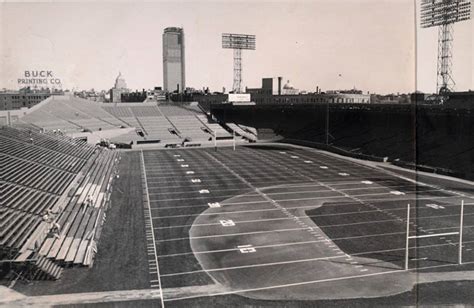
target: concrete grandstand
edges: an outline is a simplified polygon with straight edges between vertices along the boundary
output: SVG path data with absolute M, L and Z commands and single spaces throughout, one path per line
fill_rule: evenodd
M 88 139 L 90 143 L 96 143 L 102 139 L 106 139 L 114 143 L 124 143 L 136 145 L 152 144 L 162 146 L 209 145 L 216 136 L 221 140 L 232 140 L 234 134 L 237 138 L 236 142 L 256 141 L 256 131 L 250 133 L 237 126 L 224 126 L 214 121 L 196 105 L 158 105 L 154 103 L 122 103 L 118 104 L 98 103 L 71 96 L 55 96 L 47 99 L 30 110 L 26 111 L 17 121 L 21 123 L 27 123 L 48 131 L 60 131 L 72 137 Z

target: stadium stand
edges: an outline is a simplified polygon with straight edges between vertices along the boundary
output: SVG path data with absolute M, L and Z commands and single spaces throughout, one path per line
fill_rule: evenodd
M 102 224 L 104 220 L 109 198 L 111 181 L 114 175 L 114 169 L 118 159 L 118 153 L 107 149 L 93 147 L 57 133 L 42 133 L 32 126 L 14 127 L 1 126 L 0 131 L 0 161 L 2 165 L 2 177 L 0 181 L 2 193 L 2 202 L 0 206 L 0 257 L 11 261 L 15 274 L 26 279 L 59 279 L 64 264 L 74 264 L 86 266 L 92 265 Z M 62 236 L 66 241 L 59 246 L 58 254 L 49 257 L 53 250 L 42 253 L 42 248 L 53 239 L 61 239 Z
M 59 118 L 49 113 L 42 110 L 36 110 L 32 112 L 21 118 L 21 122 L 30 123 L 42 128 L 45 130 L 55 130 L 59 129 L 65 132 L 78 131 L 82 128 L 78 125 Z
M 174 129 L 173 125 L 164 117 L 160 116 L 161 117 L 139 117 L 140 122 L 146 131 L 147 137 L 149 139 L 159 139 L 163 142 L 170 141 L 168 142 L 176 141 L 180 141 L 179 135 L 170 133 L 170 129 Z
M 208 128 L 208 129 L 213 136 L 215 132 L 216 133 L 218 138 L 231 138 L 232 134 L 230 133 L 220 125 L 217 123 L 209 120 L 207 116 L 203 114 L 197 114 L 195 115 L 202 124 L 204 127 Z
M 59 225 L 63 227 L 58 238 L 47 238 L 42 245 L 40 249 L 40 254 L 65 264 L 78 264 L 90 266 L 93 261 L 93 256 L 97 249 L 98 226 L 100 226 L 105 218 L 106 205 L 110 189 L 109 183 L 113 176 L 113 165 L 116 158 L 116 152 L 108 151 L 91 164 L 89 173 L 82 179 L 81 183 L 58 220 Z
M 198 118 L 195 116 L 199 113 L 196 111 L 176 106 L 166 105 L 168 106 L 160 106 L 160 109 L 163 115 L 170 121 L 180 134 L 182 138 L 192 141 L 208 141 L 212 139 L 211 130 Z
M 143 136 L 133 133 L 113 138 L 114 141 L 131 141 L 153 140 L 157 142 L 180 142 L 179 132 L 168 119 L 155 104 L 122 104 L 122 106 L 102 106 L 106 111 L 118 118 L 131 127 L 135 127 L 142 132 Z M 172 133 L 173 131 L 177 133 Z
M 252 131 L 251 130 L 247 130 L 243 128 L 237 124 L 233 123 L 227 123 L 227 126 L 239 136 L 245 138 L 250 141 L 256 141 L 257 139 L 256 133 L 252 133 Z
M 49 130 L 59 129 L 65 132 L 71 132 L 85 130 L 92 130 L 90 131 L 112 129 L 125 125 L 126 124 L 109 113 L 102 109 L 102 104 L 70 96 L 52 96 L 41 103 L 41 108 L 36 109 L 24 116 L 21 120 L 27 123 L 32 123 L 44 129 Z
M 121 106 L 108 105 L 104 105 L 103 108 L 106 111 L 112 115 L 118 118 L 132 117 L 134 116 L 132 112 L 129 107 Z
M 26 123 L 37 126 L 47 132 L 56 131 L 95 143 L 105 141 L 136 146 L 140 144 L 159 144 L 165 147 L 172 146 L 181 146 L 193 144 L 198 145 L 212 141 L 215 131 L 219 139 L 232 139 L 232 130 L 228 127 L 223 127 L 219 123 L 212 121 L 202 108 L 196 104 L 157 104 L 152 102 L 146 103 L 126 103 L 114 104 L 93 102 L 72 96 L 55 96 L 49 98 L 32 108 L 20 119 L 20 123 Z M 237 132 L 236 136 L 242 136 L 248 140 L 253 140 L 247 137 L 241 132 Z

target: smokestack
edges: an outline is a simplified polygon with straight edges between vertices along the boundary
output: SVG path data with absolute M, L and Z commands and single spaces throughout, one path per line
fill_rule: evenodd
M 281 85 L 282 77 L 278 77 L 278 95 L 281 95 Z

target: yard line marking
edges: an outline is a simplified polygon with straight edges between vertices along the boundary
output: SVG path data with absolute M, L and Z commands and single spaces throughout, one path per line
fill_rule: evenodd
M 244 253 L 244 254 L 248 253 L 252 253 L 256 252 L 256 249 L 250 244 L 246 245 L 240 245 L 236 247 L 239 249 L 240 253 Z
M 229 219 L 227 220 L 221 220 L 219 221 L 222 226 L 227 227 L 235 226 L 235 224 L 233 220 Z
M 181 191 L 165 192 L 149 193 L 150 196 L 169 195 L 176 195 L 191 194 L 196 192 L 187 190 L 185 191 Z M 239 188 L 231 188 L 229 189 L 222 189 L 212 190 L 215 192 L 238 191 L 241 191 L 245 189 Z M 191 182 L 195 183 L 201 183 L 201 181 L 200 179 L 191 179 Z M 258 195 L 250 193 L 249 196 L 249 197 L 256 196 Z
M 185 208 L 202 207 L 206 205 L 200 204 L 196 204 L 198 205 L 180 206 L 171 206 L 165 207 L 153 208 L 152 210 L 171 209 L 181 208 Z M 265 200 L 266 201 L 257 201 L 241 202 L 237 202 L 227 203 L 221 202 L 221 205 L 237 205 L 248 204 L 263 203 L 269 203 L 269 202 Z
M 318 240 L 305 241 L 297 242 L 291 242 L 275 244 L 261 245 L 256 246 L 254 247 L 262 249 L 267 248 L 274 248 L 297 245 L 302 245 L 327 242 L 327 239 L 318 236 Z M 354 240 L 373 237 L 381 237 L 397 235 L 401 234 L 405 234 L 405 231 L 401 232 L 382 233 L 365 235 L 334 238 L 331 240 L 334 242 L 349 240 Z M 173 257 L 176 256 L 194 254 L 203 254 L 225 252 L 232 251 L 236 249 L 230 248 L 226 249 L 222 249 L 203 251 L 199 251 L 187 252 L 164 255 L 160 255 L 159 258 Z M 405 250 L 405 247 L 400 249 L 390 250 L 374 251 L 369 253 L 379 253 L 401 250 Z M 427 248 L 439 246 L 436 244 L 434 245 L 411 247 L 412 248 Z M 352 258 L 352 256 L 368 254 L 369 252 L 364 252 L 362 253 L 358 253 L 351 255 L 347 258 Z M 470 226 L 465 226 L 465 228 L 473 228 L 474 224 Z M 433 229 L 436 230 L 441 230 L 446 228 L 441 228 L 439 229 Z M 445 246 L 448 244 L 441 244 L 441 246 Z M 274 232 L 272 231 L 263 231 L 266 232 Z M 295 230 L 303 230 L 299 228 Z M 294 229 L 289 230 L 294 232 Z M 453 227 L 456 229 L 459 227 Z M 469 241 L 464 243 L 470 243 Z
M 339 191 L 350 191 L 365 190 L 363 191 L 370 190 L 384 189 L 386 190 L 392 188 L 405 188 L 408 186 L 404 185 L 406 186 L 393 186 L 389 187 L 383 186 L 361 187 L 363 186 L 352 188 L 348 188 L 336 189 Z M 326 189 L 320 190 L 314 190 L 296 191 L 292 191 L 269 193 L 265 193 L 270 196 L 276 195 L 295 194 L 313 193 L 324 192 L 331 192 L 331 190 L 327 188 Z M 332 185 L 330 186 L 334 186 L 336 185 Z
M 267 172 L 269 173 L 259 173 L 261 174 L 252 173 L 252 175 L 247 178 L 251 181 L 258 181 L 262 179 L 274 179 L 274 177 L 282 174 L 280 173 Z M 149 175 L 148 178 L 153 179 L 181 179 L 183 175 L 179 175 L 179 171 L 171 173 L 157 173 L 157 175 Z M 286 184 L 287 180 L 293 178 L 301 179 L 300 176 L 288 174 L 283 174 L 284 178 L 279 179 L 286 182 L 281 184 Z M 203 170 L 202 176 L 209 176 L 222 175 L 224 172 L 211 172 Z M 194 174 L 197 172 L 193 170 L 193 173 L 185 173 L 188 174 Z M 188 168 L 190 166 L 186 167 L 180 167 L 183 168 Z M 153 181 L 154 184 L 158 181 Z
M 200 270 L 185 272 L 172 273 L 161 275 L 164 276 L 175 276 L 186 275 L 195 273 L 200 272 L 209 272 L 230 270 L 246 268 L 260 267 L 267 266 L 287 264 L 307 262 L 320 261 L 327 261 L 332 259 L 336 259 L 345 258 L 345 255 L 341 255 L 337 256 L 331 256 L 314 258 L 293 260 L 289 261 L 285 261 L 265 263 L 245 265 L 221 268 L 204 269 Z M 353 254 L 353 256 L 357 256 L 378 253 L 391 252 L 396 251 L 405 250 L 405 247 L 400 248 L 380 250 L 376 251 L 369 251 L 357 253 Z M 434 244 L 436 245 L 416 246 L 409 247 L 410 250 L 443 246 L 447 246 L 449 244 Z M 361 267 L 364 265 L 358 265 L 354 267 Z M 401 269 L 400 272 L 405 270 Z
M 185 185 L 187 182 L 187 178 L 181 177 L 182 181 L 178 182 L 183 184 L 179 185 L 173 185 L 167 186 L 161 185 L 159 184 L 163 182 L 155 181 L 150 181 L 148 182 L 150 186 L 154 186 L 155 184 L 160 185 L 155 187 L 150 187 L 150 190 L 158 190 L 156 189 L 164 190 L 168 190 L 172 188 L 182 188 L 184 183 Z M 208 184 L 209 187 L 221 187 L 222 185 L 222 179 L 209 179 L 205 178 L 206 182 L 206 183 L 215 182 L 220 182 L 217 184 Z M 231 184 L 234 186 L 243 185 L 247 186 L 244 184 L 239 182 L 232 181 L 229 179 L 225 179 L 224 182 L 226 184 Z
M 411 261 L 426 260 L 429 258 L 425 257 L 423 258 L 418 258 L 410 259 Z
M 156 242 L 167 242 L 172 241 L 187 240 L 191 239 L 208 238 L 226 237 L 231 236 L 241 235 L 258 234 L 270 233 L 277 232 L 281 232 L 297 230 L 304 230 L 308 228 L 293 228 L 291 229 L 282 229 L 263 231 L 258 231 L 246 232 L 229 234 L 209 235 L 205 236 L 185 237 L 179 238 L 175 238 L 159 240 Z
M 221 206 L 219 202 L 215 202 L 213 203 L 208 203 L 208 206 L 211 208 L 220 208 Z M 185 216 L 190 216 L 188 215 L 182 215 Z M 198 215 L 200 214 L 196 215 L 196 216 L 200 216 Z M 194 216 L 193 214 L 192 216 Z
M 319 217 L 330 216 L 328 215 L 304 215 L 302 216 L 294 216 L 290 217 L 286 216 L 280 217 L 263 219 L 247 220 L 243 220 L 233 221 L 237 224 L 242 224 L 260 222 L 276 221 L 285 220 L 293 220 L 297 222 L 301 219 L 306 218 Z M 371 220 L 352 223 L 336 224 L 320 225 L 317 227 L 337 227 L 355 225 L 359 225 L 373 223 L 379 223 L 393 221 L 400 221 L 400 218 L 390 218 L 392 219 Z M 411 218 L 410 224 L 416 227 L 415 221 L 422 219 L 430 219 L 448 217 L 455 217 L 459 216 L 459 212 L 454 214 L 438 215 L 420 216 Z M 162 229 L 177 228 L 193 226 L 196 227 L 212 226 L 219 225 L 218 223 L 207 223 L 203 224 L 196 224 L 178 225 L 174 225 L 162 227 L 156 227 L 153 229 Z M 470 216 L 474 215 L 474 213 L 468 213 L 463 216 Z M 339 214 L 333 214 L 336 215 L 341 215 L 352 214 L 350 213 L 343 213 Z M 161 219 L 161 217 L 154 217 L 153 220 Z M 377 209 L 370 212 L 379 212 Z M 226 211 L 221 214 L 228 214 Z M 189 215 L 189 217 L 193 217 L 195 215 Z
M 164 308 L 164 302 L 163 293 L 161 285 L 161 280 L 158 261 L 158 255 L 156 249 L 156 244 L 154 231 L 153 226 L 153 222 L 154 221 L 150 220 L 152 236 L 153 240 L 154 254 L 154 259 L 156 267 L 156 272 L 158 279 L 160 290 L 161 305 Z M 146 171 L 145 160 L 143 153 L 143 150 L 140 150 L 142 166 L 143 170 L 143 175 L 145 180 L 144 182 L 144 186 L 146 193 L 146 198 L 148 206 L 148 213 L 151 218 L 152 216 L 150 208 L 150 200 L 148 192 L 148 188 Z M 150 286 L 154 286 L 156 285 L 152 285 Z
M 312 284 L 337 281 L 354 279 L 375 276 L 391 274 L 404 272 L 404 270 L 397 269 L 389 271 L 358 275 L 347 276 L 331 278 L 299 282 L 295 283 L 290 283 L 271 286 L 262 287 L 245 289 L 230 291 L 218 292 L 205 295 L 207 296 L 214 296 L 235 294 L 251 292 L 269 290 L 275 289 L 286 288 L 297 286 Z M 185 297 L 173 298 L 165 301 L 171 301 L 184 300 L 201 297 L 203 296 L 200 293 L 199 295 L 183 296 Z M 453 266 L 451 265 L 441 265 L 444 266 Z M 411 272 L 412 270 L 408 270 Z
M 322 185 L 318 184 L 313 181 L 309 183 L 299 183 L 287 184 L 289 183 L 272 185 L 265 187 L 265 189 L 291 188 L 317 187 L 323 187 Z M 360 181 L 339 181 L 336 183 L 331 183 L 331 186 L 336 187 L 334 186 L 356 185 L 360 185 Z M 246 183 L 242 183 L 240 179 L 226 179 L 226 183 L 233 183 L 234 187 L 236 185 L 248 186 Z M 151 190 L 156 189 L 179 188 L 183 187 L 181 185 L 165 186 L 159 185 L 159 187 L 150 188 Z M 392 183 L 388 180 L 386 181 L 379 181 L 375 184 L 381 185 L 381 187 L 407 187 L 407 185 L 393 186 L 382 185 L 384 183 Z M 211 182 L 219 182 L 219 184 L 211 185 L 207 186 L 221 186 L 222 179 L 215 179 L 209 178 L 211 179 L 206 179 L 206 183 Z M 148 181 L 149 186 L 154 183 L 161 183 L 163 182 L 152 181 Z M 183 185 L 187 181 L 182 181 Z M 412 185 L 408 186 L 412 188 Z M 271 194 L 270 192 L 266 194 Z M 371 183 L 373 182 L 367 181 Z
M 445 209 L 445 207 L 441 205 L 435 204 L 425 204 L 426 207 L 431 207 L 429 208 L 438 209 L 436 210 L 441 209 Z
M 405 195 L 405 193 L 400 191 L 390 191 L 391 194 L 398 195 Z
M 216 197 L 222 198 L 227 197 L 231 197 L 236 196 L 233 194 L 228 194 L 224 195 L 220 195 L 213 197 L 206 196 L 198 197 L 180 198 L 161 199 L 152 199 L 149 201 L 154 202 L 165 202 L 174 201 L 193 200 L 201 200 L 213 198 L 218 198 Z

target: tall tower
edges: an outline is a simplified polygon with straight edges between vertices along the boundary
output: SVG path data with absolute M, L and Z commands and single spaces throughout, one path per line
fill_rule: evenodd
M 256 46 L 256 39 L 255 35 L 236 34 L 222 33 L 222 47 L 225 49 L 233 49 L 234 68 L 233 89 L 233 93 L 241 93 L 242 83 L 242 59 L 241 55 L 242 49 L 255 50 Z
M 163 39 L 163 83 L 164 91 L 172 92 L 176 91 L 183 92 L 186 86 L 185 81 L 185 56 L 184 33 L 183 28 L 171 27 L 164 28 Z
M 452 56 L 453 26 L 454 23 L 470 19 L 470 14 L 471 4 L 470 0 L 421 0 L 421 27 L 425 28 L 432 27 L 438 27 L 438 50 L 437 73 L 437 91 L 440 96 L 444 96 L 453 90 L 455 83 L 452 74 Z

